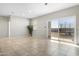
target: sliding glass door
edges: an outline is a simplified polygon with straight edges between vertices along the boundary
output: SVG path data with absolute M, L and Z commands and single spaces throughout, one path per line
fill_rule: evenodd
M 67 42 L 71 42 L 71 44 L 74 40 L 74 35 L 75 23 L 75 18 L 71 17 L 66 17 L 64 18 L 60 18 L 62 19 L 58 20 L 59 24 L 58 23 L 59 27 L 59 40 L 62 41 Z
M 50 30 L 51 34 L 51 39 L 60 41 L 73 43 L 74 41 L 74 35 L 75 31 L 74 33 L 75 29 L 75 20 L 76 22 L 75 17 L 63 17 L 65 18 L 55 19 L 51 21 L 51 27 L 50 25 L 51 32 Z

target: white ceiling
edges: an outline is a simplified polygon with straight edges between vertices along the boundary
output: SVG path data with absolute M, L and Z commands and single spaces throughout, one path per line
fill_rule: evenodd
M 44 3 L 0 3 L 0 16 L 10 16 L 10 15 L 23 17 L 27 18 L 31 18 L 43 15 L 53 12 L 63 9 L 68 8 L 79 4 L 75 3 L 48 3 L 47 7 L 46 5 L 45 7 Z

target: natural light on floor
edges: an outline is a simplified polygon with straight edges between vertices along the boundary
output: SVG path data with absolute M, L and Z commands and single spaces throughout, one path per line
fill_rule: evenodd
M 71 43 L 63 42 L 61 41 L 51 40 L 49 41 L 54 42 L 59 44 L 63 44 L 72 46 L 77 47 L 79 48 L 79 46 L 75 44 Z

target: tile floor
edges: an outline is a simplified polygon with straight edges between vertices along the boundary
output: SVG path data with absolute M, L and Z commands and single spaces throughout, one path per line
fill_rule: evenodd
M 79 54 L 79 47 L 75 45 L 71 44 L 67 44 L 60 42 L 47 39 L 41 39 L 37 38 L 39 39 L 35 38 L 3 38 L 1 39 L 0 40 L 0 56 L 78 56 Z

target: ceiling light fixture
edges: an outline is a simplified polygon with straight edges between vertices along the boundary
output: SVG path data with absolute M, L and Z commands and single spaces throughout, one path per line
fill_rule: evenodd
M 45 3 L 45 5 L 48 5 L 48 3 Z

